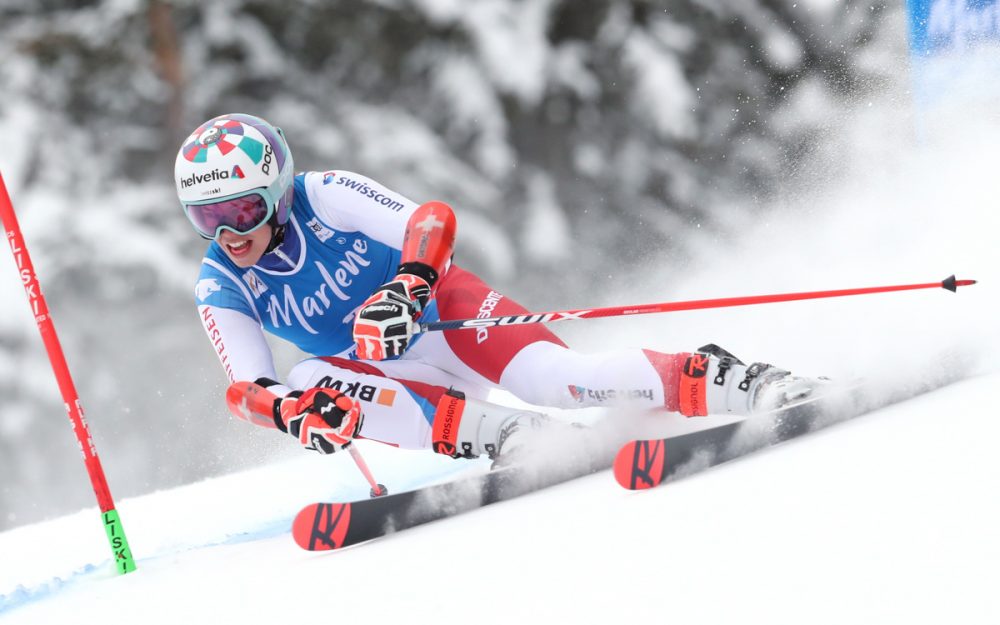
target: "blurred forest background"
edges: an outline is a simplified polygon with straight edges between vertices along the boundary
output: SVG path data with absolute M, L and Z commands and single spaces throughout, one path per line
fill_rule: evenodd
M 224 376 L 196 318 L 192 289 L 205 243 L 192 231 L 173 194 L 172 165 L 178 144 L 199 122 L 224 112 L 245 112 L 263 116 L 286 130 L 299 170 L 348 169 L 366 174 L 416 201 L 444 199 L 458 208 L 460 228 L 457 260 L 534 309 L 608 304 L 626 276 L 678 272 L 731 238 L 803 187 L 821 187 L 837 175 L 812 156 L 837 130 L 837 110 L 906 87 L 906 77 L 893 72 L 907 56 L 902 2 L 835 0 L 289 0 L 283 2 L 163 0 L 0 0 L 0 170 L 10 190 L 114 494 L 120 499 L 302 452 L 281 437 L 230 421 L 223 404 Z M 9 253 L 0 258 L 0 529 L 94 504 L 92 492 Z M 279 347 L 279 360 L 287 367 L 299 356 Z M 669 284 L 649 296 L 649 302 L 669 297 Z

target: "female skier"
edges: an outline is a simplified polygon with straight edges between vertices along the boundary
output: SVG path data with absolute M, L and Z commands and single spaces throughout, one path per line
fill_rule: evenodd
M 230 113 L 204 122 L 184 142 L 175 161 L 176 190 L 185 213 L 199 235 L 210 241 L 195 290 L 200 319 L 230 381 L 257 381 L 278 395 L 273 417 L 276 427 L 297 437 L 307 448 L 330 454 L 360 436 L 405 448 L 426 448 L 455 457 L 498 456 L 515 448 L 525 432 L 544 423 L 544 415 L 485 402 L 490 389 L 503 389 L 536 406 L 566 408 L 622 404 L 679 412 L 687 416 L 726 413 L 748 415 L 809 393 L 814 382 L 763 363 L 746 364 L 712 344 L 692 353 L 663 353 L 646 349 L 627 349 L 587 355 L 571 349 L 541 324 L 414 334 L 415 322 L 524 314 L 525 308 L 451 261 L 457 228 L 453 208 L 438 200 L 419 204 L 359 174 L 337 170 L 294 174 L 292 155 L 281 130 L 256 116 Z M 299 362 L 280 383 L 263 331 L 291 342 L 313 357 Z

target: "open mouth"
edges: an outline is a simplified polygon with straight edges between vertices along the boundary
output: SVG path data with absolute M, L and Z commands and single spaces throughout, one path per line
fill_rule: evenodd
M 241 257 L 249 253 L 251 246 L 251 240 L 243 240 L 238 242 L 226 245 L 229 252 L 233 257 Z

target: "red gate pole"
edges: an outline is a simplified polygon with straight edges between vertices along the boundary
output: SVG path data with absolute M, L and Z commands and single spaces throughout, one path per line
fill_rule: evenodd
M 45 347 L 74 431 L 81 449 L 84 461 L 102 516 L 102 520 L 112 552 L 116 569 L 122 574 L 135 570 L 136 566 L 117 512 L 95 447 L 84 416 L 82 407 L 43 295 L 4 181 L 0 174 L 0 216 L 11 251 L 20 274 L 27 298 Z

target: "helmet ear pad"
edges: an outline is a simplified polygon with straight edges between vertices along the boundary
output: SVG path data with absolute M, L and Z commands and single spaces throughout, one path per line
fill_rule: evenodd
M 283 243 L 286 227 L 294 198 L 294 184 L 286 192 L 283 197 L 279 199 L 275 210 L 267 222 L 272 227 L 272 233 L 271 238 L 267 247 L 264 253 L 269 253 Z
M 283 225 L 288 222 L 289 217 L 292 205 L 294 201 L 294 184 L 289 186 L 283 196 L 277 200 L 274 213 L 272 216 L 272 225 Z
M 292 205 L 294 201 L 294 182 L 288 185 L 283 197 L 276 202 L 274 218 L 277 225 L 282 225 L 287 223 Z M 271 143 L 276 155 L 283 154 L 283 158 L 279 158 L 279 167 L 289 169 L 293 168 L 291 155 L 284 132 L 280 127 L 274 126 L 274 131 L 277 136 L 277 140 Z M 295 171 L 291 171 L 292 177 Z

